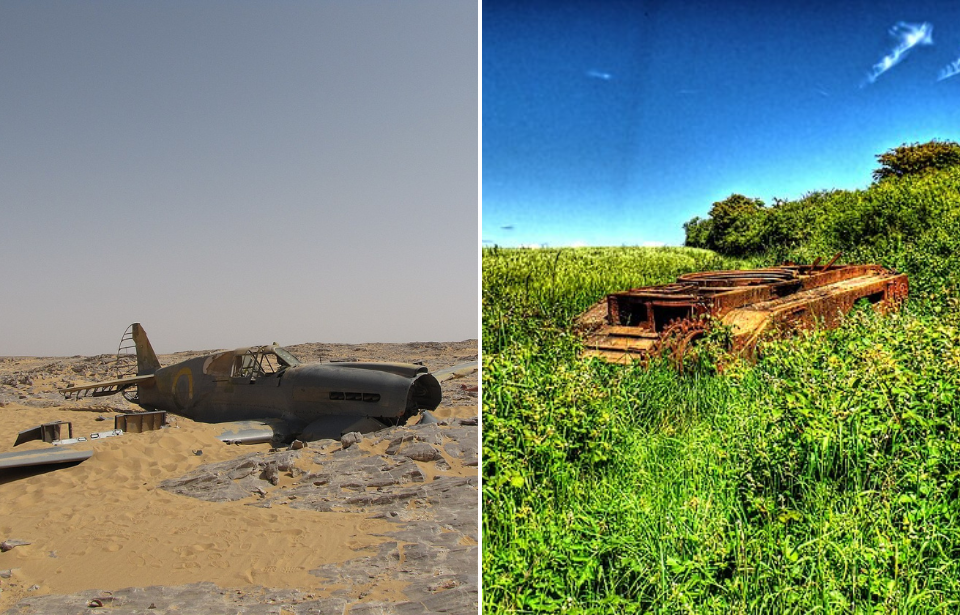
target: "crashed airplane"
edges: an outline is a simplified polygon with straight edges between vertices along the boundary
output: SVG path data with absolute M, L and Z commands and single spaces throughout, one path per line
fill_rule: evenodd
M 135 349 L 136 374 L 115 380 L 66 388 L 59 391 L 68 399 L 89 396 L 97 397 L 121 393 L 129 400 L 149 411 L 168 411 L 200 422 L 225 423 L 224 441 L 237 442 L 289 441 L 296 438 L 306 441 L 338 437 L 347 432 L 370 432 L 401 423 L 422 411 L 435 409 L 441 402 L 441 388 L 437 377 L 424 366 L 404 363 L 342 362 L 303 364 L 285 349 L 277 345 L 249 347 L 202 356 L 164 367 L 160 363 L 141 324 L 135 322 L 127 330 L 121 343 L 118 362 L 125 348 Z

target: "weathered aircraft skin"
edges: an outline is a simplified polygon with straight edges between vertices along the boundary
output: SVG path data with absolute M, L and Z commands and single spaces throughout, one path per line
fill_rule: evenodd
M 162 368 L 142 327 L 136 322 L 130 328 L 136 346 L 137 376 L 60 390 L 66 397 L 101 396 L 125 391 L 127 398 L 148 410 L 166 410 L 197 421 L 215 423 L 256 420 L 268 421 L 278 439 L 288 439 L 296 435 L 302 439 L 337 438 L 345 431 L 368 432 L 398 423 L 422 410 L 432 410 L 438 406 L 442 397 L 439 381 L 423 366 L 410 364 L 358 362 L 302 364 L 283 348 L 275 345 L 244 348 L 198 357 Z M 136 396 L 129 395 L 136 386 Z

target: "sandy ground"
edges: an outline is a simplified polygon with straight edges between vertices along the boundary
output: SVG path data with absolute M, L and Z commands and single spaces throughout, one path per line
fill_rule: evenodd
M 215 439 L 222 429 L 171 415 L 171 425 L 163 430 L 90 441 L 75 446 L 94 449 L 94 455 L 83 463 L 51 470 L 24 469 L 0 470 L 0 540 L 23 540 L 31 543 L 0 554 L 0 613 L 27 596 L 70 593 L 93 588 L 108 590 L 134 586 L 179 585 L 209 580 L 224 589 L 251 586 L 298 589 L 321 596 L 328 591 L 309 570 L 374 552 L 391 524 L 364 513 L 316 512 L 285 507 L 260 508 L 249 505 L 257 496 L 232 502 L 207 502 L 158 489 L 160 481 L 182 476 L 202 465 L 228 460 L 256 451 L 269 451 L 270 445 L 226 445 Z M 110 378 L 109 356 L 57 358 L 0 357 L 0 453 L 11 451 L 18 432 L 50 421 L 71 421 L 74 437 L 112 429 L 114 414 L 135 408 L 117 396 L 67 403 L 56 395 L 56 387 Z M 289 348 L 302 358 L 423 361 L 432 371 L 477 357 L 476 340 L 455 343 L 335 345 L 307 344 Z M 444 382 L 444 404 L 434 413 L 439 417 L 473 417 L 479 414 L 475 394 L 468 390 L 478 382 L 475 375 Z M 386 583 L 363 590 L 371 600 L 403 600 L 402 584 Z M 448 458 L 450 476 L 477 476 L 477 468 Z M 297 463 L 306 473 L 317 469 L 315 458 L 309 455 Z M 387 445 L 365 440 L 360 446 L 374 455 Z M 200 353 L 180 353 L 161 357 L 163 365 Z M 15 450 L 49 448 L 48 444 L 30 441 Z M 417 462 L 428 476 L 437 475 L 436 465 Z M 294 479 L 283 476 L 276 488 L 283 490 Z

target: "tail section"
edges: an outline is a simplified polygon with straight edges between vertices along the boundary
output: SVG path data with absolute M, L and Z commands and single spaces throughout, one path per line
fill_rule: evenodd
M 130 328 L 133 340 L 136 346 L 137 366 L 137 375 L 147 375 L 155 373 L 161 366 L 144 330 L 139 323 L 133 323 Z

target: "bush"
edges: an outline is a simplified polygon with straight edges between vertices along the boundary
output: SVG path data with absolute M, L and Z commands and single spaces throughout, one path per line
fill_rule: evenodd
M 960 165 L 960 144 L 950 141 L 943 141 L 933 140 L 922 144 L 917 143 L 899 146 L 877 156 L 881 166 L 873 172 L 873 178 L 877 181 L 892 178 L 896 178 L 938 170 Z

